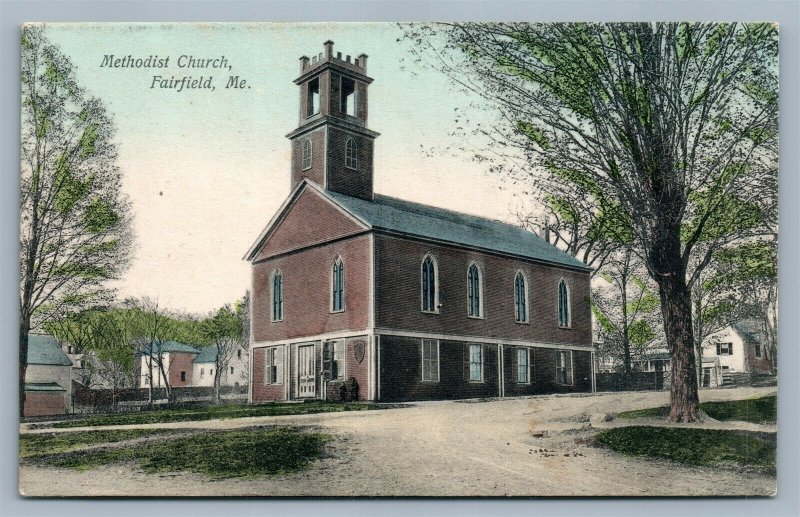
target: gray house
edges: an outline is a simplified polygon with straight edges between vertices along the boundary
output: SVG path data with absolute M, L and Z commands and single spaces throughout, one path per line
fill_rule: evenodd
M 53 336 L 29 334 L 27 366 L 25 377 L 25 416 L 38 416 L 62 414 L 70 412 L 72 393 L 72 363 Z

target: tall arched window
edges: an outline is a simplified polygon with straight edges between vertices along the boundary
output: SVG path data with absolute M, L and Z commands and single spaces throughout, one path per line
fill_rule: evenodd
M 564 327 L 569 327 L 571 322 L 570 319 L 570 302 L 569 289 L 566 281 L 562 278 L 559 283 L 558 288 L 558 318 L 559 326 Z
M 525 276 L 522 271 L 518 271 L 515 277 L 514 284 L 515 316 L 515 321 L 522 323 L 528 322 L 527 284 Z
M 280 271 L 276 270 L 273 274 L 272 285 L 272 321 L 283 321 L 283 290 L 282 275 Z
M 421 307 L 423 312 L 438 312 L 438 279 L 436 263 L 431 255 L 426 255 L 421 264 L 421 289 L 422 303 Z
M 482 300 L 482 290 L 481 273 L 476 263 L 471 263 L 468 269 L 468 316 L 479 318 L 483 316 L 482 309 L 483 305 Z
M 332 269 L 332 312 L 344 311 L 344 270 L 341 258 L 337 258 L 334 262 Z
M 345 157 L 345 166 L 351 169 L 358 170 L 357 144 L 353 138 L 348 138 L 346 142 Z
M 303 170 L 308 169 L 312 166 L 312 144 L 311 140 L 307 138 L 302 143 L 302 166 Z

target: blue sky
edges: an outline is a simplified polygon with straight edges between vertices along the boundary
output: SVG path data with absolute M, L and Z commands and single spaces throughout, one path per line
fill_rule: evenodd
M 289 192 L 289 143 L 284 135 L 298 126 L 299 92 L 292 82 L 299 74 L 299 56 L 322 52 L 325 39 L 335 41 L 334 52 L 352 55 L 369 54 L 368 73 L 374 79 L 369 92 L 369 126 L 382 134 L 376 142 L 375 189 L 380 193 L 493 218 L 511 220 L 510 211 L 516 202 L 511 191 L 501 190 L 500 179 L 487 175 L 482 166 L 471 161 L 471 154 L 425 153 L 425 149 L 461 145 L 449 136 L 454 121 L 453 108 L 465 109 L 479 99 L 454 90 L 442 73 L 410 65 L 406 44 L 397 42 L 403 31 L 393 24 L 48 24 L 46 34 L 74 62 L 79 83 L 107 103 L 116 120 L 119 164 L 124 173 L 123 188 L 133 201 L 137 242 L 134 264 L 117 286 L 121 296 L 153 296 L 170 308 L 202 313 L 239 298 L 249 286 L 249 265 L 240 259 Z M 152 75 L 199 77 L 214 74 L 216 91 L 152 89 Z M 100 67 L 105 55 L 144 57 L 151 55 L 170 56 L 170 68 L 163 70 Z M 233 70 L 187 70 L 175 66 L 180 55 L 208 58 L 225 56 Z M 251 88 L 231 91 L 223 88 L 229 74 L 246 79 Z

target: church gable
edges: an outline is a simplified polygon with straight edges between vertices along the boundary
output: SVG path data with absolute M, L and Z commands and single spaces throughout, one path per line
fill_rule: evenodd
M 268 229 L 255 250 L 250 256 L 251 260 L 258 260 L 312 245 L 326 242 L 364 231 L 368 228 L 307 183 L 296 196 L 282 211 Z

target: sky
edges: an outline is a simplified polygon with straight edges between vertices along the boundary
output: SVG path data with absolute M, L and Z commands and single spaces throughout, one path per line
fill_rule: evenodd
M 120 296 L 151 296 L 170 309 L 202 314 L 240 298 L 249 287 L 251 266 L 241 258 L 289 193 L 290 147 L 285 135 L 299 126 L 299 90 L 292 82 L 299 74 L 299 56 L 322 53 L 324 40 L 334 40 L 334 51 L 353 56 L 368 54 L 368 74 L 375 80 L 369 87 L 369 128 L 379 132 L 375 150 L 375 192 L 513 223 L 512 210 L 519 202 L 498 177 L 487 174 L 484 166 L 472 161 L 472 153 L 426 152 L 458 145 L 473 146 L 473 142 L 457 142 L 449 135 L 454 125 L 454 108 L 464 110 L 481 99 L 455 90 L 443 73 L 411 65 L 406 43 L 397 42 L 403 31 L 394 24 L 48 24 L 45 33 L 74 63 L 79 84 L 104 101 L 114 116 L 124 191 L 132 200 L 136 241 L 134 260 L 124 277 L 114 283 Z M 101 67 L 106 55 L 170 58 L 168 69 Z M 212 76 L 215 90 L 153 88 L 153 75 L 198 78 Z M 231 70 L 187 69 L 176 66 L 180 56 L 208 59 L 225 57 Z M 249 88 L 225 89 L 229 75 L 245 79 Z M 478 112 L 473 118 L 489 116 Z

